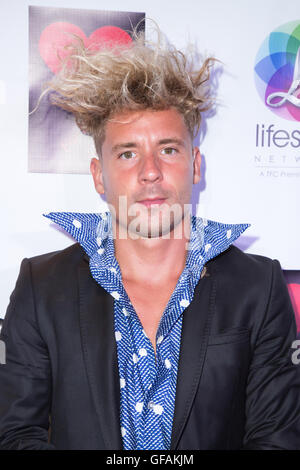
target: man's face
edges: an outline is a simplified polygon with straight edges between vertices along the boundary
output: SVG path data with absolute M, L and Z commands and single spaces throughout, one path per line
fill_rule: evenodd
M 105 130 L 105 137 L 102 147 L 102 158 L 98 159 L 94 158 L 91 162 L 91 169 L 96 190 L 100 194 L 105 193 L 108 204 L 114 208 L 117 227 L 127 230 L 129 234 L 135 230 L 143 237 L 159 236 L 172 232 L 184 217 L 184 204 L 190 204 L 192 185 L 197 183 L 200 179 L 200 172 L 201 156 L 198 148 L 192 146 L 192 140 L 181 114 L 176 109 L 172 108 L 167 110 L 159 111 L 148 110 L 123 112 L 115 115 L 107 124 Z M 128 206 L 120 207 L 120 201 Z M 137 219 L 139 223 L 136 228 Z

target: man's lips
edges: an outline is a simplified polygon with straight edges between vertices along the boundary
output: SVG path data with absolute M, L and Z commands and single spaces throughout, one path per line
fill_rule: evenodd
M 166 199 L 167 198 L 155 198 L 151 199 L 146 199 L 138 201 L 138 203 L 140 203 L 148 207 L 154 204 L 158 204 L 159 205 L 163 203 Z

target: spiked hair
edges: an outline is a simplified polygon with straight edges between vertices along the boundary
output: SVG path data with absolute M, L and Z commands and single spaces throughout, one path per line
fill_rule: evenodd
M 156 42 L 145 41 L 144 34 L 134 32 L 133 40 L 129 45 L 107 44 L 96 52 L 84 47 L 83 42 L 79 39 L 72 46 L 72 51 L 63 64 L 60 71 L 47 86 L 46 92 L 51 90 L 51 101 L 56 105 L 74 114 L 77 125 L 84 133 L 93 136 L 98 155 L 101 156 L 101 149 L 105 136 L 105 124 L 117 113 L 130 110 L 134 111 L 147 109 L 160 110 L 175 108 L 183 117 L 192 138 L 197 134 L 201 121 L 201 113 L 211 107 L 212 101 L 209 91 L 208 82 L 210 71 L 210 67 L 215 59 L 206 57 L 201 66 L 195 67 L 193 63 L 193 55 L 189 53 L 184 53 L 162 39 L 160 31 Z

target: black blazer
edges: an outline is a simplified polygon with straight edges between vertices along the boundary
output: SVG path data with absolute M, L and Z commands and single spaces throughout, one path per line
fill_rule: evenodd
M 296 337 L 296 326 L 293 311 L 279 262 L 262 256 L 246 254 L 232 244 L 228 249 L 207 263 L 195 291 L 193 300 L 184 312 L 171 449 L 300 449 L 300 368 L 292 363 L 292 343 Z M 17 282 L 4 320 L 1 336 L 6 345 L 6 364 L 0 366 L 0 444 L 2 449 L 122 449 L 119 418 L 119 377 L 113 319 L 113 298 L 91 277 L 87 255 L 77 242 L 64 250 L 23 260 Z M 49 416 L 51 414 L 51 434 L 48 438 Z

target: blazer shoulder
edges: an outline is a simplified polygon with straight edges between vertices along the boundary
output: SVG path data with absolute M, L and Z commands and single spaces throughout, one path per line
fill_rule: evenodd
M 231 278 L 231 277 L 251 280 L 255 280 L 257 282 L 263 281 L 272 276 L 272 271 L 274 262 L 280 266 L 279 260 L 274 260 L 266 256 L 250 253 L 246 253 L 234 245 L 230 245 L 230 247 L 215 258 L 210 261 L 211 267 L 212 270 L 217 272 L 226 274 L 226 277 Z
M 219 255 L 220 261 L 223 257 L 223 261 L 228 261 L 229 259 L 235 262 L 246 263 L 253 264 L 251 263 L 257 264 L 264 265 L 272 263 L 272 258 L 262 255 L 251 253 L 246 253 L 236 246 L 232 244 L 228 248 L 228 249 L 223 252 Z
M 273 311 L 278 311 L 273 307 L 281 304 L 287 313 L 284 321 L 289 322 L 292 317 L 288 312 L 292 312 L 285 279 L 279 261 L 265 256 L 251 253 L 245 253 L 236 246 L 231 245 L 228 249 L 212 260 L 211 267 L 211 275 L 216 280 L 218 288 L 219 310 L 223 312 L 239 312 L 239 317 L 244 325 L 248 328 L 258 333 L 262 324 L 265 320 L 266 315 L 273 315 Z
M 59 250 L 28 258 L 29 263 L 30 263 L 33 275 L 37 279 L 41 279 L 53 275 L 62 274 L 72 271 L 74 272 L 75 268 L 81 263 L 83 259 L 88 260 L 88 257 L 84 250 L 79 243 L 75 243 L 62 250 Z

